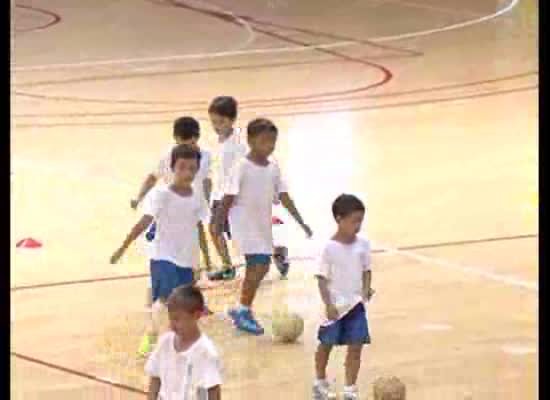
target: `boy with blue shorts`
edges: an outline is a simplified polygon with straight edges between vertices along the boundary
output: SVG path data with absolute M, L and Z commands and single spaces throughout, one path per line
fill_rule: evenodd
M 245 255 L 246 269 L 241 291 L 240 304 L 236 308 L 229 310 L 229 314 L 238 329 L 257 335 L 263 334 L 263 328 L 253 317 L 251 309 L 257 290 L 269 269 L 273 248 L 272 225 L 272 205 L 275 194 L 279 197 L 282 204 L 310 237 L 312 233 L 310 229 L 304 222 L 289 195 L 278 165 L 269 159 L 275 148 L 278 132 L 276 126 L 269 120 L 261 118 L 249 122 L 247 129 L 247 136 L 250 152 L 238 161 L 231 173 L 225 188 L 221 207 L 215 215 L 214 234 L 222 235 L 225 219 L 228 215 L 233 237 L 241 253 Z
M 111 263 L 115 264 L 122 256 L 130 245 L 134 241 L 155 221 L 156 225 L 155 235 L 151 243 L 150 254 L 150 267 L 153 304 L 151 308 L 151 324 L 146 335 L 149 344 L 150 350 L 158 335 L 160 317 L 166 300 L 174 288 L 181 285 L 194 283 L 193 274 L 193 266 L 198 266 L 200 256 L 199 250 L 198 226 L 200 221 L 208 215 L 208 206 L 199 190 L 194 189 L 192 184 L 200 164 L 200 153 L 194 146 L 181 144 L 172 149 L 170 166 L 173 173 L 172 183 L 153 192 L 151 198 L 145 203 L 144 214 L 137 224 L 133 227 L 121 246 L 111 257 Z
M 345 364 L 345 383 L 343 400 L 359 400 L 356 384 L 361 361 L 362 345 L 370 343 L 370 338 L 365 305 L 374 293 L 371 287 L 370 242 L 357 236 L 365 215 L 365 207 L 359 199 L 352 195 L 342 194 L 333 202 L 332 211 L 338 226 L 337 231 L 323 248 L 316 276 L 321 297 L 325 307 L 322 323 L 318 332 L 319 343 L 315 356 L 316 378 L 313 388 L 313 400 L 325 400 L 337 398 L 326 378 L 326 370 L 332 346 L 347 346 L 347 354 Z

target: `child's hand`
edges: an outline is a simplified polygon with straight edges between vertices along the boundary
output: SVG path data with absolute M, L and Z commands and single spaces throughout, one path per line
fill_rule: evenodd
M 330 304 L 326 306 L 326 308 L 327 316 L 329 320 L 337 320 L 339 316 L 339 314 L 337 308 L 332 304 Z
M 123 254 L 124 254 L 125 250 L 124 248 L 120 248 L 111 256 L 110 261 L 111 264 L 115 264 L 119 261 Z
M 308 238 L 311 238 L 313 234 L 312 230 L 311 229 L 308 225 L 304 224 L 303 227 L 303 229 L 306 234 Z
M 363 294 L 365 295 L 363 296 L 366 301 L 370 301 L 373 296 L 376 292 L 375 291 L 373 288 L 369 288 L 367 292 L 367 293 Z

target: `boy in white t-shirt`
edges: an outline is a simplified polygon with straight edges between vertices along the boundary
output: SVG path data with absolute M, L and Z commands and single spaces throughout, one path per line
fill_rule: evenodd
M 220 96 L 213 99 L 208 108 L 209 117 L 212 125 L 218 137 L 218 145 L 215 152 L 216 164 L 216 178 L 213 192 L 212 193 L 212 217 L 221 206 L 221 202 L 223 195 L 223 189 L 232 169 L 237 161 L 246 155 L 247 149 L 245 144 L 241 142 L 238 130 L 234 126 L 237 117 L 238 107 L 237 101 L 232 96 Z M 233 267 L 226 240 L 225 235 L 214 235 L 214 222 L 212 218 L 210 225 L 210 229 L 215 246 L 223 264 L 221 270 L 213 272 L 209 274 L 209 279 L 214 280 L 230 280 L 236 278 L 236 269 Z M 224 221 L 223 231 L 227 237 L 227 239 L 231 239 L 231 232 L 228 220 Z
M 333 202 L 332 209 L 333 215 L 338 225 L 337 231 L 323 249 L 316 275 L 321 297 L 325 307 L 324 319 L 318 331 L 319 344 L 315 355 L 316 379 L 313 388 L 313 400 L 326 400 L 336 398 L 335 394 L 330 387 L 326 378 L 326 369 L 333 346 L 347 345 L 347 355 L 345 365 L 345 383 L 343 400 L 359 400 L 356 383 L 361 361 L 362 345 L 370 343 L 370 338 L 365 305 L 374 293 L 371 284 L 370 242 L 357 236 L 365 215 L 365 207 L 361 200 L 352 195 L 342 194 Z
M 237 308 L 229 310 L 229 314 L 237 328 L 247 332 L 259 335 L 263 334 L 264 330 L 252 315 L 251 307 L 258 288 L 269 269 L 273 248 L 272 225 L 272 207 L 274 196 L 278 195 L 283 205 L 303 229 L 309 237 L 312 233 L 310 229 L 304 222 L 289 195 L 278 165 L 269 159 L 275 148 L 278 132 L 276 126 L 269 120 L 261 118 L 249 122 L 247 129 L 247 137 L 250 151 L 246 157 L 240 159 L 235 166 L 225 187 L 222 206 L 215 215 L 214 234 L 221 235 L 225 218 L 229 216 L 232 233 L 240 251 L 246 258 L 246 271 L 241 290 L 240 303 Z
M 205 201 L 209 204 L 212 190 L 211 165 L 211 156 L 209 151 L 199 148 L 198 143 L 200 136 L 200 125 L 194 118 L 185 116 L 175 120 L 173 127 L 173 134 L 175 145 L 171 145 L 170 147 L 157 163 L 151 173 L 147 176 L 142 185 L 136 199 L 131 200 L 131 206 L 134 210 L 140 204 L 150 191 L 159 181 L 166 185 L 171 184 L 173 177 L 173 172 L 170 166 L 172 149 L 179 144 L 187 144 L 193 146 L 200 151 L 201 157 L 200 166 L 193 183 L 196 187 L 197 191 L 204 195 Z M 212 265 L 205 233 L 203 225 L 204 220 L 200 222 L 199 235 L 201 250 L 203 255 L 207 270 L 211 269 Z M 154 237 L 156 225 L 153 223 L 149 228 L 146 234 L 147 240 L 151 241 Z
M 199 288 L 191 285 L 185 285 L 174 288 L 167 301 L 167 305 L 171 331 L 163 335 L 159 340 L 158 344 L 146 363 L 145 372 L 150 378 L 148 398 L 152 400 L 170 400 L 174 399 L 205 400 L 221 400 L 222 364 L 218 353 L 213 343 L 206 335 L 201 332 L 198 322 L 205 306 L 203 297 Z
M 178 145 L 172 150 L 171 159 L 171 168 L 174 174 L 171 184 L 160 188 L 152 193 L 151 199 L 145 202 L 144 214 L 137 224 L 133 227 L 121 246 L 111 257 L 111 263 L 117 263 L 130 245 L 134 241 L 155 221 L 157 226 L 155 236 L 151 243 L 150 266 L 152 293 L 151 324 L 142 341 L 139 351 L 142 355 L 150 351 L 158 334 L 160 317 L 165 301 L 175 287 L 194 282 L 193 269 L 199 266 L 199 250 L 198 227 L 199 222 L 204 219 L 208 212 L 208 208 L 203 196 L 199 191 L 193 188 L 192 184 L 200 164 L 200 152 L 190 145 Z

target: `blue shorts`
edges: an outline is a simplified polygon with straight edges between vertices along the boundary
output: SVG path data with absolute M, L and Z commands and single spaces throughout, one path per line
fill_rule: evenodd
M 192 268 L 186 267 L 180 267 L 170 261 L 162 260 L 151 260 L 150 265 L 152 293 L 152 299 L 154 303 L 158 298 L 165 300 L 169 297 L 173 289 L 181 285 L 190 284 L 193 282 L 193 272 Z
M 318 333 L 318 338 L 321 344 L 332 346 L 337 345 L 364 344 L 370 344 L 370 338 L 366 311 L 363 303 L 359 303 L 342 318 L 327 326 L 320 326 Z
M 246 267 L 249 267 L 259 265 L 265 265 L 269 266 L 271 263 L 271 254 L 247 254 L 246 256 L 245 254 Z

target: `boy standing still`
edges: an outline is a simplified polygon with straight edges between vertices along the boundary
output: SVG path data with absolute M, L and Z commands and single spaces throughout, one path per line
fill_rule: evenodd
M 192 184 L 200 164 L 200 153 L 194 147 L 187 145 L 178 145 L 172 150 L 170 167 L 173 173 L 173 179 L 171 184 L 160 188 L 152 193 L 152 197 L 145 204 L 144 215 L 132 229 L 122 244 L 114 253 L 111 258 L 111 264 L 116 264 L 132 243 L 155 221 L 156 225 L 156 231 L 151 248 L 150 271 L 152 292 L 151 323 L 143 337 L 139 352 L 144 355 L 150 352 L 158 336 L 160 319 L 166 300 L 176 286 L 194 283 L 193 266 L 197 266 L 199 261 L 198 224 L 208 213 L 207 204 L 199 191 L 194 190 Z
M 272 208 L 274 196 L 278 195 L 282 204 L 304 230 L 309 238 L 312 234 L 311 229 L 306 225 L 288 193 L 278 165 L 269 159 L 275 148 L 278 131 L 275 125 L 267 119 L 260 118 L 249 122 L 247 129 L 247 136 L 250 152 L 236 164 L 225 187 L 222 205 L 215 214 L 214 234 L 221 235 L 225 220 L 229 216 L 233 235 L 241 253 L 245 255 L 246 269 L 241 291 L 240 303 L 236 308 L 229 310 L 229 314 L 237 328 L 253 334 L 260 335 L 264 333 L 264 328 L 254 319 L 251 308 L 258 288 L 269 269 L 273 248 L 272 225 Z
M 347 354 L 345 364 L 345 383 L 343 400 L 359 400 L 356 383 L 361 361 L 362 345 L 370 343 L 370 338 L 365 305 L 374 293 L 371 284 L 370 242 L 357 236 L 365 215 L 365 207 L 359 199 L 352 195 L 342 194 L 333 202 L 332 213 L 338 225 L 336 232 L 324 247 L 316 275 L 320 294 L 326 310 L 325 319 L 318 331 L 319 344 L 315 356 L 316 380 L 313 387 L 313 400 L 325 400 L 337 398 L 326 378 L 326 369 L 333 346 L 347 346 Z

